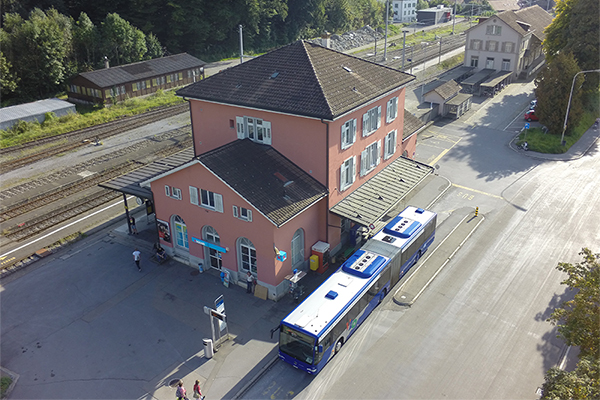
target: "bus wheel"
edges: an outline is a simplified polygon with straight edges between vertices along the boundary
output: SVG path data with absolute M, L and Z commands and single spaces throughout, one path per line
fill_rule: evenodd
M 342 337 L 336 344 L 335 349 L 335 353 L 337 354 L 339 352 L 343 345 L 344 344 L 343 339 Z

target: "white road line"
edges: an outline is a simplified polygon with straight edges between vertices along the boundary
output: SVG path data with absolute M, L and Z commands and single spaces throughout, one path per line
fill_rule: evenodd
M 122 203 L 119 200 L 118 202 L 106 207 L 91 214 L 62 227 L 55 230 L 30 242 L 1 255 L 0 254 L 0 259 L 12 253 L 22 249 L 26 247 L 58 232 L 67 228 L 84 220 L 104 211 Z M 127 199 L 128 201 L 136 196 L 128 196 Z

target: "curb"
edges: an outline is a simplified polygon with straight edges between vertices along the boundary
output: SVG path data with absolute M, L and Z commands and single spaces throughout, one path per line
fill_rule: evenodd
M 3 395 L 3 399 L 5 399 L 9 398 L 10 394 L 13 390 L 20 376 L 14 372 L 11 371 L 5 368 L 0 366 L 0 370 L 11 377 L 12 381 L 11 383 L 7 389 L 4 396 Z
M 241 399 L 243 394 L 253 386 L 280 358 L 276 356 L 264 366 L 262 367 L 260 371 L 251 378 L 231 399 L 234 400 Z

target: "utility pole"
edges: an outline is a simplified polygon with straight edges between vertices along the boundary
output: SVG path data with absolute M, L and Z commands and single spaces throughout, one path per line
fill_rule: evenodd
M 414 52 L 414 43 L 411 47 L 411 65 L 410 74 L 412 74 L 414 61 L 414 56 L 413 58 Z
M 240 50 L 240 64 L 243 63 L 243 43 L 242 26 L 240 23 L 239 28 L 239 32 Z
M 457 0 L 455 0 L 454 4 L 453 13 L 453 17 L 452 15 L 453 20 L 453 24 L 452 35 L 456 34 L 455 33 L 455 29 L 456 11 L 456 6 Z
M 403 30 L 403 44 L 402 61 L 402 70 L 404 70 L 405 62 L 405 51 L 406 39 L 406 35 L 408 31 L 407 30 Z
M 386 17 L 385 30 L 384 49 L 384 54 L 383 61 L 387 61 L 387 41 L 388 31 L 389 11 L 389 0 L 386 0 Z
M 440 34 L 440 44 L 439 55 L 439 59 L 438 64 L 442 63 L 441 62 L 442 48 L 442 37 Z

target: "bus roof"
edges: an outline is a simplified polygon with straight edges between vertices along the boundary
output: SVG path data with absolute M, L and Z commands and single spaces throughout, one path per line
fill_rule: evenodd
M 414 234 L 431 221 L 437 215 L 434 212 L 411 206 L 409 206 L 389 222 L 386 226 L 367 242 L 366 248 L 373 242 L 383 242 L 400 249 L 414 239 Z M 373 243 L 374 247 L 376 248 L 377 243 Z M 377 252 L 377 250 L 373 249 L 371 251 Z
M 319 337 L 328 328 L 341 312 L 351 305 L 378 275 L 385 265 L 389 262 L 388 258 L 362 250 L 358 250 L 335 272 L 281 322 L 314 336 Z
M 339 269 L 334 273 L 293 311 L 283 319 L 282 323 L 303 331 L 313 336 L 319 337 L 330 327 L 339 314 L 354 303 L 362 292 L 370 285 L 379 273 L 402 248 L 413 239 L 415 234 L 437 215 L 433 212 L 415 207 L 409 206 L 393 219 L 364 246 L 345 261 Z

